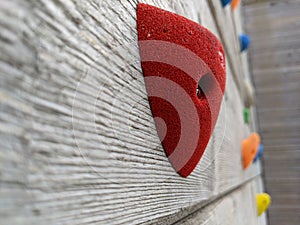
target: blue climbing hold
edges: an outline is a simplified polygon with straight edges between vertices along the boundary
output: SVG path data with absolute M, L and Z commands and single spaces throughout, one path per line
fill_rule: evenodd
M 261 144 L 260 143 L 258 150 L 258 151 L 255 157 L 254 162 L 258 161 L 258 159 L 260 159 L 262 155 L 264 148 L 265 147 Z
M 221 0 L 222 4 L 223 8 L 224 7 L 230 3 L 232 1 L 230 0 Z
M 249 36 L 245 34 L 241 34 L 239 37 L 240 43 L 241 52 L 242 52 L 247 49 L 248 49 L 249 46 L 251 41 Z

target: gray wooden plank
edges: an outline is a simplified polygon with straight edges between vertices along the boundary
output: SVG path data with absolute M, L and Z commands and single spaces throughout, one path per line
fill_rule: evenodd
M 208 206 L 202 209 L 197 211 L 176 224 L 191 225 L 197 224 L 202 225 L 213 225 L 217 224 L 228 225 L 234 224 L 238 225 L 242 224 L 247 225 L 255 225 L 257 224 L 262 225 L 266 224 L 266 219 L 264 215 L 260 218 L 257 217 L 257 212 L 255 200 L 255 194 L 262 191 L 261 183 L 257 177 L 256 179 L 252 180 L 241 187 L 235 190 L 226 196 L 217 200 Z
M 245 22 L 246 31 L 251 35 L 253 42 L 250 51 L 254 82 L 257 90 L 258 117 L 260 122 L 260 129 L 262 133 L 262 137 L 265 148 L 263 156 L 264 180 L 265 178 L 266 190 L 272 195 L 272 203 L 269 210 L 269 218 L 270 224 L 297 224 L 300 222 L 299 211 L 299 192 L 300 188 L 299 165 L 299 154 L 300 146 L 299 137 L 300 133 L 299 124 L 300 119 L 299 108 L 300 87 L 299 78 L 299 61 L 298 52 L 300 44 L 299 39 L 299 17 L 300 1 L 296 0 L 289 1 L 264 1 L 247 5 L 244 12 L 248 18 Z
M 257 110 L 255 104 L 256 100 L 255 99 L 255 89 L 253 85 L 253 82 L 252 77 L 250 71 L 249 63 L 248 50 L 246 50 L 246 51 L 238 53 L 240 59 L 244 77 L 243 76 L 244 82 L 245 82 L 249 85 L 250 91 L 248 91 L 246 98 L 251 99 L 253 100 L 248 102 L 253 103 L 251 104 L 246 105 L 250 110 L 250 121 L 252 121 L 252 123 L 250 123 L 251 130 L 255 131 L 258 130 L 257 123 L 258 125 L 258 120 L 256 110 Z M 234 31 L 233 35 L 237 37 L 241 36 L 240 35 L 245 33 L 243 28 L 244 20 L 243 22 L 244 17 L 242 15 L 242 3 L 240 2 L 236 8 L 235 10 L 232 10 L 231 17 L 231 19 L 233 23 Z M 240 43 L 238 43 L 238 46 L 240 46 Z M 252 45 L 250 45 L 251 49 Z
M 186 179 L 179 177 L 170 166 L 158 139 L 148 102 L 140 67 L 135 24 L 135 8 L 138 1 L 87 1 L 81 0 L 51 1 L 47 0 L 21 2 L 16 0 L 2 2 L 0 10 L 1 25 L 0 42 L 0 82 L 1 136 L 0 150 L 1 173 L 0 200 L 6 204 L 0 211 L 1 218 L 5 218 L 2 224 L 120 224 L 159 223 L 163 217 L 171 217 L 170 223 L 180 219 L 182 209 L 187 209 L 202 205 L 260 173 L 260 168 L 258 163 L 246 171 L 242 170 L 240 151 L 240 141 L 250 133 L 248 126 L 244 125 L 242 112 L 243 104 L 229 66 L 227 88 L 220 116 L 213 135 L 201 162 L 192 175 Z M 176 12 L 195 20 L 199 19 L 196 8 L 202 8 L 203 1 L 197 1 L 197 6 L 176 1 L 150 1 L 144 1 L 171 11 Z M 210 12 L 206 11 L 200 17 L 203 23 L 209 25 L 214 24 Z
M 238 38 L 235 33 L 234 28 L 231 17 L 231 11 L 230 7 L 223 8 L 220 1 L 216 0 L 208 0 L 209 5 L 212 13 L 216 22 L 217 28 L 225 50 L 228 56 L 228 60 L 233 74 L 234 79 L 240 92 L 243 98 L 245 96 L 243 78 L 245 77 L 243 69 L 241 65 L 241 60 L 239 56 L 240 49 L 239 46 Z

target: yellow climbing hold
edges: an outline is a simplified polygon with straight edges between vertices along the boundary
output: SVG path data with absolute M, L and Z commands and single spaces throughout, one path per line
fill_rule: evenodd
M 262 215 L 268 208 L 271 202 L 271 196 L 266 193 L 259 193 L 261 194 L 257 194 L 256 197 L 257 210 L 258 216 Z

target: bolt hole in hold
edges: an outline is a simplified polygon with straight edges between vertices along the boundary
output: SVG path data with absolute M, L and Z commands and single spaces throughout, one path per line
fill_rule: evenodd
M 198 85 L 196 89 L 196 92 L 198 99 L 203 100 L 201 99 L 205 99 L 208 94 L 212 89 L 213 85 L 213 81 L 211 73 L 207 73 L 203 76 L 202 76 L 198 83 Z

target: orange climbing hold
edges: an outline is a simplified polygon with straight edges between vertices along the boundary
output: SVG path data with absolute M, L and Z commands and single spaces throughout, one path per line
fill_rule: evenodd
M 249 167 L 253 161 L 257 153 L 259 147 L 260 141 L 260 136 L 256 133 L 252 133 L 249 137 L 248 139 L 244 139 L 242 142 L 242 156 L 243 168 L 245 169 Z
M 239 4 L 240 2 L 240 0 L 232 0 L 231 5 L 232 9 L 235 10 Z

